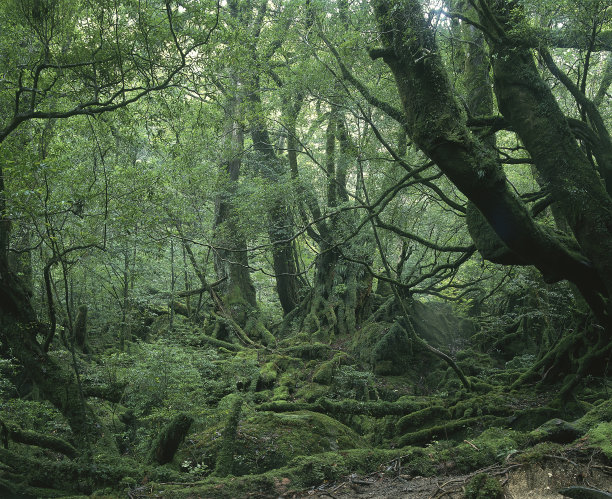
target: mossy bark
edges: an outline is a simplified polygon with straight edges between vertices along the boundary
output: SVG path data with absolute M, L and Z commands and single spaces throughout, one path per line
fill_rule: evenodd
M 382 57 L 393 72 L 404 112 L 406 130 L 423 152 L 430 157 L 457 187 L 480 211 L 502 241 L 526 263 L 535 265 L 549 282 L 565 278 L 576 284 L 602 322 L 608 327 L 610 314 L 600 295 L 610 297 L 612 253 L 612 202 L 593 172 L 582 171 L 584 162 L 552 95 L 537 73 L 532 57 L 528 52 L 501 45 L 493 50 L 496 60 L 496 91 L 501 110 L 506 114 L 534 158 L 542 156 L 543 169 L 554 185 L 555 198 L 564 203 L 578 240 L 587 256 L 572 251 L 555 236 L 535 223 L 525 206 L 513 191 L 497 159 L 483 143 L 468 130 L 463 110 L 457 101 L 442 62 L 433 32 L 428 27 L 419 2 L 412 0 L 393 6 L 386 0 L 373 0 L 385 48 L 371 52 L 372 57 Z M 573 160 L 582 166 L 573 171 Z M 559 175 L 558 164 L 565 174 Z
M 240 225 L 233 199 L 237 191 L 244 149 L 244 133 L 243 126 L 237 117 L 240 112 L 241 99 L 239 94 L 227 97 L 224 152 L 226 159 L 221 170 L 219 189 L 220 193 L 215 201 L 215 215 L 214 224 L 216 249 L 214 263 L 218 279 L 223 280 L 219 287 L 220 295 L 225 299 L 231 300 L 231 305 L 226 302 L 239 324 L 243 327 L 250 309 L 256 307 L 256 294 L 251 278 L 249 268 L 246 237 Z
M 233 468 L 233 461 L 236 450 L 236 435 L 244 401 L 242 397 L 237 395 L 231 406 L 229 415 L 224 428 L 222 436 L 223 440 L 217 458 L 214 475 L 223 477 L 232 474 Z
M 190 428 L 193 422 L 193 418 L 185 414 L 179 414 L 172 419 L 162 430 L 152 445 L 150 456 L 149 458 L 150 462 L 155 462 L 161 465 L 168 463 L 172 460 L 180 444 L 184 439 Z
M 95 433 L 89 412 L 85 404 L 83 395 L 73 373 L 46 352 L 37 340 L 37 335 L 46 335 L 47 331 L 46 327 L 37 321 L 35 313 L 30 302 L 28 294 L 17 277 L 8 267 L 8 259 L 0 256 L 0 332 L 3 341 L 11 350 L 12 354 L 23 366 L 28 376 L 38 388 L 42 396 L 60 410 L 78 439 L 89 440 Z
M 280 193 L 276 193 L 268 210 L 268 234 L 272 248 L 273 265 L 276 283 L 276 289 L 283 310 L 286 315 L 299 304 L 299 283 L 297 279 L 297 267 L 292 239 L 293 235 L 293 225 L 287 202 L 284 195 Z M 254 148 L 261 158 L 263 165 L 260 169 L 261 175 L 273 185 L 283 180 L 286 169 L 281 159 L 277 157 L 274 151 L 268 131 L 261 117 L 260 79 L 256 76 L 251 83 L 253 87 L 250 96 L 251 103 L 254 107 L 253 116 L 260 116 L 259 118 L 255 117 L 251 120 L 251 132 Z
M 7 425 L 0 421 L 0 425 L 8 438 L 15 442 L 24 444 L 37 446 L 59 452 L 71 458 L 77 457 L 77 451 L 71 444 L 60 438 L 49 435 L 42 434 L 31 430 L 24 430 L 15 426 Z
M 88 309 L 87 305 L 83 304 L 79 306 L 77 315 L 73 326 L 74 332 L 74 338 L 75 344 L 79 349 L 85 353 L 89 353 L 90 350 L 88 342 L 87 319 L 87 315 Z
M 572 230 L 586 258 L 591 261 L 588 265 L 590 272 L 572 278 L 606 327 L 611 327 L 612 303 L 605 304 L 593 294 L 603 294 L 609 303 L 612 292 L 612 200 L 586 157 L 579 147 L 567 121 L 549 87 L 540 75 L 530 50 L 509 45 L 502 34 L 501 40 L 490 40 L 494 80 L 494 86 L 499 108 L 529 152 L 539 173 L 546 182 L 552 196 Z M 496 23 L 509 32 L 523 19 L 520 10 L 500 2 L 495 9 Z M 490 20 L 482 18 L 481 22 L 490 24 Z

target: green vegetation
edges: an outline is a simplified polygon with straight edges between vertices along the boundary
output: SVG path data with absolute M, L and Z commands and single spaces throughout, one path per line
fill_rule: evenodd
M 612 10 L 604 0 L 481 0 L 437 4 L 415 0 L 265 0 L 165 0 L 97 2 L 82 0 L 2 0 L 0 8 L 0 497 L 218 497 L 275 496 L 341 480 L 359 487 L 355 474 L 378 473 L 383 479 L 462 475 L 465 498 L 499 498 L 505 490 L 492 466 L 512 471 L 551 459 L 608 471 L 612 460 L 612 138 Z

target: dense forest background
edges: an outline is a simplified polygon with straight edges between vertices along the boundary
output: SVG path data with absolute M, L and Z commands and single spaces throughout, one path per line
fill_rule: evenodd
M 0 8 L 0 495 L 8 497 L 108 496 L 113 497 L 287 497 L 311 487 L 333 497 L 387 478 L 408 483 L 416 476 L 457 476 L 432 490 L 455 497 L 519 497 L 508 477 L 561 463 L 572 468 L 544 485 L 584 494 L 582 487 L 610 488 L 612 427 L 610 364 L 612 353 L 612 7 L 604 0 L 326 0 L 4 0 Z

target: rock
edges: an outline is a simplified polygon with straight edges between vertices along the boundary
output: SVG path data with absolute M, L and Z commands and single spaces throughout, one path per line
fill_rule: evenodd
M 538 443 L 544 441 L 549 441 L 562 444 L 570 443 L 571 442 L 582 436 L 582 432 L 572 424 L 558 418 L 556 418 L 548 421 L 539 427 L 532 431 L 529 435 L 533 443 Z
M 600 490 L 582 486 L 572 486 L 559 490 L 559 494 L 574 499 L 612 499 L 612 494 Z

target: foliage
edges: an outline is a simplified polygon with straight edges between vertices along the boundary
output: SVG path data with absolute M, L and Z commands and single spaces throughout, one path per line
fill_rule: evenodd
M 474 471 L 520 453 L 526 461 L 569 449 L 577 438 L 611 460 L 609 404 L 612 150 L 610 93 L 612 9 L 602 0 L 481 1 L 443 5 L 414 0 L 358 2 L 161 1 L 8 0 L 0 3 L 0 432 L 0 494 L 44 495 L 145 493 L 175 496 L 283 494 L 357 472 L 370 472 L 392 459 L 410 475 Z M 466 488 L 466 497 L 499 497 L 499 482 L 478 474 Z

